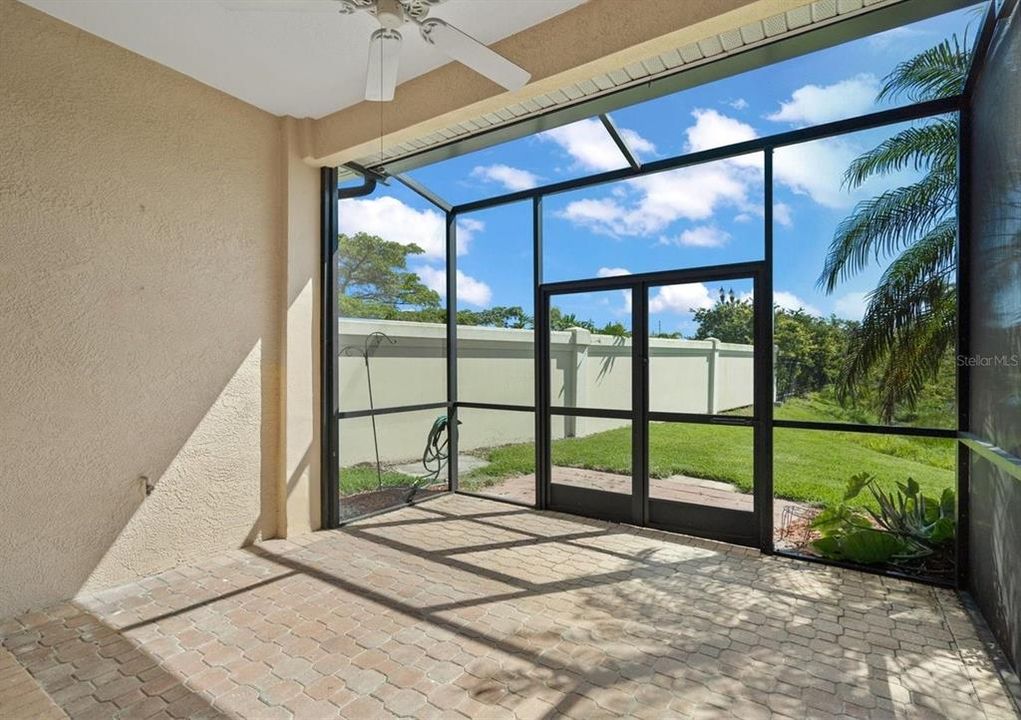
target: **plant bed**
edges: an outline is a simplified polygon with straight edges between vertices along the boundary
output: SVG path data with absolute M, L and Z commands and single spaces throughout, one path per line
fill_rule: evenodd
M 381 510 L 406 504 L 416 482 L 416 477 L 390 468 L 383 469 L 378 473 L 375 465 L 371 463 L 362 463 L 340 469 L 341 519 L 345 520 Z M 444 491 L 448 488 L 446 482 L 422 485 L 416 490 L 412 499 L 419 499 L 424 496 Z
M 938 497 L 927 495 L 913 478 L 887 486 L 882 485 L 873 474 L 859 473 L 848 479 L 843 502 L 825 508 L 811 522 L 811 528 L 817 536 L 800 549 L 830 560 L 882 569 L 902 574 L 948 582 L 953 580 L 955 571 L 956 497 L 952 489 L 944 488 Z M 864 505 L 851 504 L 861 495 L 871 496 L 871 503 Z
M 446 483 L 419 487 L 409 499 L 412 490 L 411 486 L 399 487 L 391 486 L 341 497 L 341 520 L 347 520 L 382 510 L 409 504 L 414 501 L 446 491 Z

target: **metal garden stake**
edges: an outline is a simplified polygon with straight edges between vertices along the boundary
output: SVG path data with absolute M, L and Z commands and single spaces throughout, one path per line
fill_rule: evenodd
M 377 475 L 377 490 L 382 489 L 382 479 L 374 405 L 373 393 L 371 380 L 370 357 L 384 341 L 388 342 L 392 345 L 397 343 L 397 341 L 381 331 L 376 331 L 369 334 L 365 339 L 364 346 L 360 348 L 352 345 L 344 346 L 340 351 L 341 355 L 350 355 L 362 357 L 365 365 L 366 371 L 368 393 Z

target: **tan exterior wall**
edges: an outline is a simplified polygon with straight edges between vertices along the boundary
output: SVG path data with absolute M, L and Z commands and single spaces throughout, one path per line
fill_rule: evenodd
M 0 4 L 0 553 L 0 616 L 164 569 L 258 539 L 313 527 L 318 516 L 318 472 L 314 426 L 318 229 L 318 172 L 300 162 L 289 123 L 13 1 Z M 147 498 L 140 477 L 144 475 L 157 483 Z

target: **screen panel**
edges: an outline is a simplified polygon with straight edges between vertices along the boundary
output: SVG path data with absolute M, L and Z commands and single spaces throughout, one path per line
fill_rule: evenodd
M 459 407 L 458 411 L 459 471 L 459 490 L 535 505 L 535 413 Z
M 340 466 L 339 470 L 340 518 L 344 520 L 385 509 L 402 506 L 449 489 L 447 433 L 442 423 L 447 411 L 440 409 L 407 412 L 343 419 L 339 421 Z

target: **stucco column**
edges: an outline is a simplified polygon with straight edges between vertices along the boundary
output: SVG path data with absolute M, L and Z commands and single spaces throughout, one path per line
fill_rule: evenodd
M 282 254 L 285 260 L 284 291 L 279 309 L 284 327 L 281 355 L 281 436 L 282 458 L 280 471 L 277 528 L 278 536 L 285 537 L 317 529 L 320 525 L 320 466 L 319 409 L 320 338 L 319 326 L 321 295 L 319 284 L 319 171 L 303 162 L 300 151 L 301 127 L 292 117 L 283 120 L 285 217 Z

